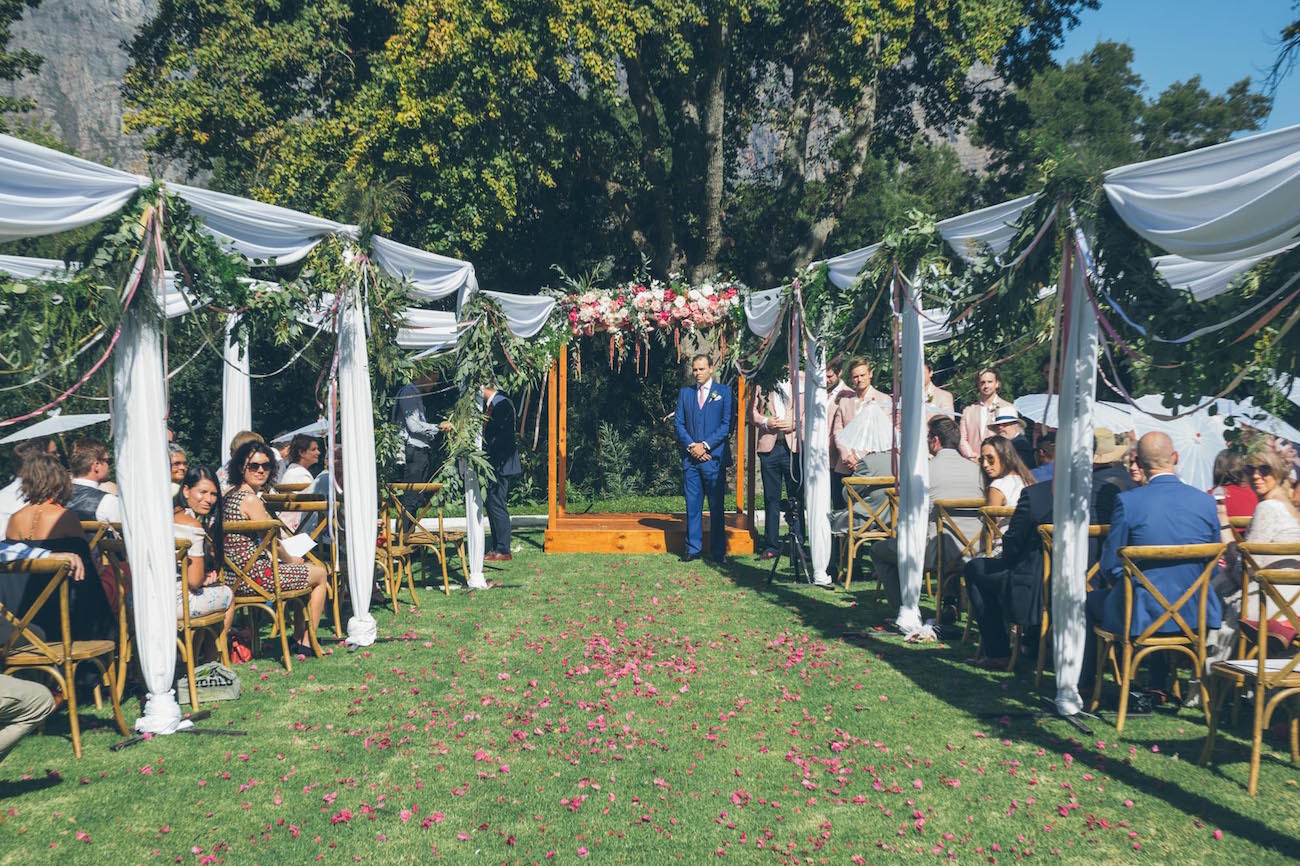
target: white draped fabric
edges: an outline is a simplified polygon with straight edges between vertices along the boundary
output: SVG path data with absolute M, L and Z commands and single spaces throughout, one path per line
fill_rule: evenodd
M 878 243 L 830 259 L 826 261 L 829 279 L 839 288 L 847 288 L 853 284 L 864 267 L 884 244 Z
M 120 210 L 140 188 L 149 184 L 150 179 L 110 168 L 6 135 L 0 135 L 0 241 L 4 241 L 63 232 L 95 222 Z
M 508 327 L 514 336 L 521 339 L 528 339 L 537 335 L 546 324 L 556 304 L 556 299 L 546 295 L 521 295 L 485 290 L 484 294 L 498 302 L 507 319 Z
M 1172 255 L 1154 257 L 1151 262 L 1164 280 L 1174 289 L 1186 292 L 1200 302 L 1227 292 L 1238 278 L 1268 256 L 1259 256 L 1241 260 L 1204 262 Z
M 54 259 L 5 255 L 0 255 L 0 270 L 18 279 L 33 279 L 60 281 L 66 281 L 79 266 L 75 263 L 70 265 L 60 260 Z
M 901 425 L 897 488 L 899 493 L 898 542 L 897 550 L 901 596 L 901 605 L 896 615 L 899 628 L 910 633 L 922 627 L 919 604 L 924 566 L 924 552 L 926 547 L 929 476 L 925 426 L 929 420 L 925 413 L 922 331 L 919 315 L 911 302 L 903 304 L 901 335 Z M 911 294 L 916 289 L 906 284 L 902 290 Z
M 973 262 L 983 246 L 987 245 L 996 254 L 1000 256 L 1006 252 L 1015 236 L 1017 224 L 1023 212 L 1038 200 L 1038 194 L 1031 194 L 1026 196 L 941 221 L 936 224 L 941 235 L 958 256 L 968 262 Z
M 825 351 L 812 339 L 804 342 L 805 381 L 811 384 L 804 391 L 803 440 L 801 444 L 805 484 L 806 529 L 811 549 L 811 563 L 814 582 L 824 584 L 832 582 L 828 572 L 832 540 L 830 521 L 831 504 L 827 383 Z
M 483 570 L 484 556 L 486 552 L 486 540 L 483 525 L 483 501 L 481 489 L 476 471 L 462 458 L 458 464 L 465 490 L 467 566 L 468 570 L 467 581 L 468 588 L 476 590 L 489 588 Z M 475 398 L 476 406 L 482 411 L 484 407 L 481 394 Z M 476 446 L 481 448 L 482 444 L 481 428 L 476 437 Z
M 761 339 L 765 339 L 778 327 L 783 306 L 782 301 L 784 289 L 778 288 L 753 292 L 745 299 L 744 308 L 748 329 Z
M 1298 125 L 1152 161 L 1117 168 L 1105 173 L 1104 189 L 1119 216 L 1140 235 L 1170 253 L 1192 259 L 1211 261 L 1230 261 L 1276 253 L 1300 239 L 1300 127 Z
M 201 217 L 211 235 L 253 264 L 267 264 L 272 260 L 281 265 L 299 262 L 325 237 L 331 235 L 356 239 L 360 228 L 278 206 L 186 185 L 168 184 L 168 189 L 185 200 L 197 216 Z
M 346 551 L 349 589 L 353 612 L 347 623 L 347 640 L 349 644 L 368 646 L 375 642 L 377 625 L 369 611 L 374 575 L 378 521 L 374 424 L 362 285 L 345 288 L 344 305 L 339 317 L 338 346 L 338 384 L 343 455 L 344 519 L 347 530 Z
M 402 327 L 398 330 L 396 341 L 399 346 L 412 349 L 439 350 L 454 345 L 458 336 L 456 317 L 454 313 L 419 309 L 408 309 L 403 316 Z
M 1080 255 L 1065 256 L 1070 265 L 1063 277 L 1067 282 L 1072 326 L 1064 344 L 1061 403 L 1073 410 L 1058 429 L 1053 494 L 1053 521 L 1055 527 L 1052 556 L 1051 599 L 1052 635 L 1057 685 L 1056 706 L 1061 715 L 1075 715 L 1084 708 L 1077 684 L 1081 673 L 1086 633 L 1085 610 L 1089 507 L 1092 483 L 1093 417 L 1098 345 L 1097 322 L 1090 310 L 1084 284 L 1086 269 Z
M 136 730 L 167 735 L 183 725 L 175 694 L 176 628 L 175 599 L 177 571 L 172 534 L 172 507 L 164 421 L 166 404 L 160 333 L 146 282 L 125 313 L 121 337 L 113 355 L 112 402 L 114 447 L 117 466 L 130 469 L 118 473 L 127 556 L 131 566 L 135 640 L 147 697 L 143 716 L 135 722 Z
M 465 286 L 473 272 L 473 267 L 470 263 L 412 247 L 375 235 L 372 240 L 372 259 L 392 276 L 407 280 L 410 284 L 408 292 L 411 297 L 423 300 L 436 300 L 455 294 Z
M 223 459 L 227 456 L 227 450 L 235 435 L 240 432 L 252 430 L 251 385 L 249 377 L 249 356 L 247 338 L 235 341 L 236 313 L 227 316 L 223 346 L 222 385 L 222 432 L 218 451 Z

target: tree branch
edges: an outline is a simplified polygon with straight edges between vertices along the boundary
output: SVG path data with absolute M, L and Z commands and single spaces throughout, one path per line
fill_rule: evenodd
M 673 224 L 673 214 L 668 185 L 668 173 L 660 153 L 663 147 L 663 136 L 657 109 L 657 102 L 638 54 L 630 54 L 623 58 L 627 75 L 629 96 L 635 109 L 641 134 L 640 160 L 652 201 L 654 240 L 654 249 L 650 257 L 653 269 L 662 276 L 669 271 L 676 251 L 676 242 Z

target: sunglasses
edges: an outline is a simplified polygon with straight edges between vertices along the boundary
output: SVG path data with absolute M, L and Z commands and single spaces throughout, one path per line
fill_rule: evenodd
M 255 472 L 269 472 L 271 464 L 266 461 L 262 461 L 258 462 L 250 462 L 246 464 L 246 471 Z
M 1251 471 L 1258 474 L 1262 477 L 1271 477 L 1273 474 L 1273 468 L 1267 464 L 1261 464 L 1250 467 Z

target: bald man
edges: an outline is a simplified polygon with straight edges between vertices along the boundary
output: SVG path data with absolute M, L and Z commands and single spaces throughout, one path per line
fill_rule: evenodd
M 1090 623 L 1100 622 L 1105 631 L 1122 633 L 1125 599 L 1123 565 L 1118 552 L 1124 547 L 1146 545 L 1180 545 L 1216 543 L 1221 539 L 1216 504 L 1209 494 L 1181 482 L 1175 474 L 1179 457 L 1167 433 L 1149 432 L 1138 441 L 1137 458 L 1147 484 L 1119 494 L 1115 500 L 1110 529 L 1101 553 L 1099 578 L 1110 586 L 1088 593 L 1087 606 Z M 1170 603 L 1180 597 L 1199 578 L 1205 563 L 1189 561 L 1143 568 L 1143 574 Z M 1130 635 L 1138 635 L 1162 614 L 1162 607 L 1146 589 L 1135 585 Z M 1221 605 L 1217 592 L 1208 592 L 1206 627 L 1214 630 L 1221 626 Z M 1153 688 L 1163 688 L 1165 672 L 1162 654 L 1154 654 L 1150 671 Z M 1193 596 L 1179 611 L 1191 629 L 1198 626 L 1197 600 Z M 1085 654 L 1085 682 L 1095 659 L 1095 650 Z M 1172 623 L 1158 633 L 1178 634 L 1178 626 Z

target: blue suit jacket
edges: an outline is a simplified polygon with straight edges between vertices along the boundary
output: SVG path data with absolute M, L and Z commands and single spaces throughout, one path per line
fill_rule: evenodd
M 1209 494 L 1185 484 L 1172 474 L 1155 476 L 1147 485 L 1118 494 L 1111 520 L 1111 529 L 1102 550 L 1100 565 L 1101 574 L 1115 585 L 1107 597 L 1102 628 L 1117 633 L 1122 631 L 1124 610 L 1123 566 L 1117 551 L 1126 546 L 1218 543 L 1220 535 L 1216 504 Z M 1205 563 L 1184 562 L 1142 569 L 1149 581 L 1172 603 L 1200 576 Z M 1137 635 L 1160 616 L 1162 608 L 1145 589 L 1135 589 L 1131 635 Z M 1220 628 L 1222 620 L 1220 599 L 1212 588 L 1206 601 L 1207 629 Z M 1179 611 L 1190 627 L 1198 626 L 1197 597 L 1193 596 Z M 1178 632 L 1177 624 L 1170 623 L 1161 633 Z
M 707 443 L 713 458 L 712 462 L 719 468 L 725 467 L 729 459 L 729 439 L 733 414 L 733 399 L 731 388 L 714 380 L 703 408 L 699 408 L 697 386 L 689 386 L 681 389 L 674 420 L 676 434 L 682 454 L 682 467 L 700 464 L 689 455 L 688 446 L 696 442 Z

